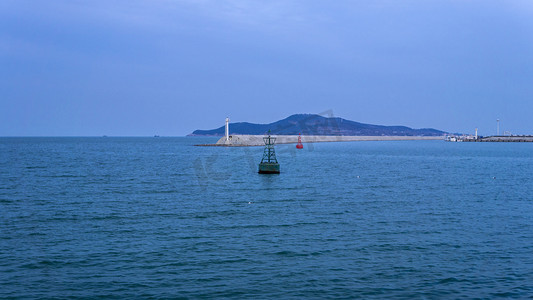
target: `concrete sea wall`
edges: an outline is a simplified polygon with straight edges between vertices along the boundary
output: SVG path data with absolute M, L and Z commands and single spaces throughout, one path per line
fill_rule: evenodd
M 470 142 L 533 142 L 533 136 L 489 136 L 491 137 L 487 137 L 476 139 L 466 139 L 463 141 Z
M 328 136 L 306 135 L 302 135 L 301 139 L 303 143 L 332 142 L 359 141 L 393 141 L 416 140 L 444 140 L 444 137 L 438 136 Z M 263 146 L 264 144 L 263 139 L 264 135 L 230 135 L 229 141 L 226 141 L 226 137 L 223 137 L 218 140 L 216 144 L 205 146 Z M 276 144 L 286 144 L 297 143 L 299 137 L 295 135 L 271 135 L 276 138 Z

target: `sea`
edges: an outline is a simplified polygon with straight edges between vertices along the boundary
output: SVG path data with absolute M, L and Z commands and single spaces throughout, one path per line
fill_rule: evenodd
M 300 151 L 293 145 L 275 145 L 282 174 L 257 174 L 263 147 L 200 147 L 195 144 L 214 143 L 218 138 L 192 137 L 14 137 L 0 139 L 0 298 L 5 299 L 125 299 L 151 298 L 162 299 L 465 299 L 520 299 L 533 298 L 533 143 L 453 143 L 441 141 L 372 141 L 305 144 Z

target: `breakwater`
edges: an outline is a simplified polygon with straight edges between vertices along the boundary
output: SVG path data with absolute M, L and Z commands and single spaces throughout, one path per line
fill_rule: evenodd
M 362 141 L 393 141 L 416 140 L 443 140 L 445 137 L 437 136 L 330 136 L 308 135 L 302 135 L 300 140 L 304 143 L 331 142 Z M 264 146 L 263 135 L 230 135 L 228 140 L 225 136 L 221 138 L 214 144 L 210 144 L 196 145 L 199 146 L 220 146 L 225 147 L 260 146 Z M 272 135 L 277 138 L 276 144 L 296 144 L 298 141 L 298 135 Z
M 478 138 L 477 139 L 473 138 L 466 138 L 461 141 L 468 142 L 533 142 L 533 136 L 527 136 L 493 136 Z

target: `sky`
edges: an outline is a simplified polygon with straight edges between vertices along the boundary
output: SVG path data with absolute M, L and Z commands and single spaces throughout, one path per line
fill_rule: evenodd
M 53 0 L 49 1 L 1 0 L 0 5 L 0 136 L 184 136 L 197 129 L 210 129 L 222 126 L 227 116 L 234 122 L 270 123 L 297 113 L 324 113 L 364 123 L 438 129 L 450 132 L 473 133 L 477 126 L 481 135 L 495 134 L 499 118 L 501 133 L 533 134 L 533 0 L 417 0 L 330 1 L 304 0 L 237 1 L 233 0 Z

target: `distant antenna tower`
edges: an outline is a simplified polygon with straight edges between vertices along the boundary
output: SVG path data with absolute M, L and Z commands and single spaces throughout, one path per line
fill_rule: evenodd
M 497 136 L 501 135 L 500 134 L 500 124 L 499 126 L 500 122 L 500 119 L 495 120 L 497 121 Z

